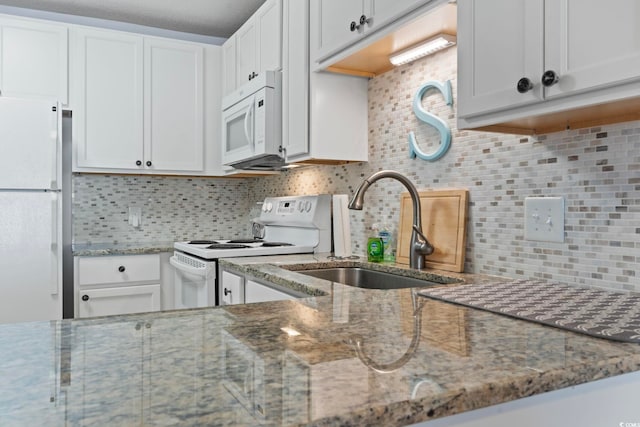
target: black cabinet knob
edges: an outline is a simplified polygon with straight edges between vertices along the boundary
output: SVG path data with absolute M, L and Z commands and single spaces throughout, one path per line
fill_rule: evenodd
M 533 89 L 533 84 L 530 79 L 526 78 L 528 77 L 522 77 L 517 83 L 517 91 L 520 93 L 525 93 Z
M 356 31 L 359 27 L 356 23 L 355 21 L 351 21 L 350 26 L 350 31 L 352 32 Z
M 89 300 L 89 296 L 85 294 L 86 295 L 84 295 L 81 297 L 82 301 L 87 301 Z
M 125 266 L 119 266 L 118 269 L 118 271 L 122 273 L 123 272 L 125 271 Z
M 146 164 L 147 167 L 151 167 L 152 166 L 152 162 L 151 161 L 147 161 Z
M 248 80 L 252 80 L 252 77 L 251 72 L 248 76 Z
M 137 160 L 136 163 L 137 166 L 141 166 L 142 165 L 142 161 L 141 160 Z
M 366 23 L 370 23 L 370 18 L 367 18 L 365 14 L 361 15 L 360 20 L 359 18 L 359 23 L 360 25 L 364 25 Z
M 224 288 L 224 296 L 226 296 L 230 294 L 231 294 L 231 290 L 230 290 L 226 288 Z
M 549 87 L 557 83 L 559 79 L 559 78 L 558 74 L 554 71 L 552 70 L 548 70 L 544 72 L 544 73 L 541 80 L 542 84 L 546 87 Z

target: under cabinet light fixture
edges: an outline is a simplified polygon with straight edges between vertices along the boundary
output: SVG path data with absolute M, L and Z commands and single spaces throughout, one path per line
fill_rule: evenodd
M 437 35 L 411 47 L 394 54 L 390 55 L 389 60 L 395 66 L 402 65 L 416 60 L 423 57 L 452 46 L 456 44 L 456 36 L 446 34 L 442 33 Z

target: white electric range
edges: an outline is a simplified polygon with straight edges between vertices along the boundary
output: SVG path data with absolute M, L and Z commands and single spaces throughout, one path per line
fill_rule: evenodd
M 310 195 L 303 196 L 269 197 L 264 200 L 259 218 L 253 220 L 252 235 L 249 239 L 220 239 L 194 240 L 174 243 L 174 256 L 169 260 L 175 271 L 175 308 L 193 308 L 218 305 L 217 296 L 218 271 L 217 260 L 223 258 L 327 252 L 331 252 L 331 195 Z

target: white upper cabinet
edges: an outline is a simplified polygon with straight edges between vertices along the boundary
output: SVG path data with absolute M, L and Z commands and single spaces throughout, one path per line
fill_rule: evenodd
M 236 89 L 237 85 L 237 47 L 236 34 L 233 34 L 222 46 L 223 76 L 222 91 L 223 95 L 227 95 Z
M 78 168 L 143 169 L 143 37 L 110 31 L 79 28 L 72 30 L 71 51 L 72 80 L 70 104 L 74 112 L 73 131 L 74 153 Z
M 66 104 L 68 100 L 67 30 L 66 26 L 22 19 L 13 19 L 0 16 L 0 94 L 4 96 L 38 98 L 56 101 Z
M 202 173 L 204 169 L 204 49 L 201 44 L 142 36 L 114 31 L 85 28 L 72 29 L 72 54 L 71 58 L 73 82 L 71 90 L 71 106 L 74 111 L 73 130 L 75 171 L 187 174 Z
M 611 2 L 604 2 L 597 0 L 545 0 L 545 28 L 544 69 L 554 71 L 558 76 L 558 83 L 545 88 L 545 98 L 550 98 L 629 81 L 640 80 L 640 34 L 638 27 L 640 20 L 640 3 L 636 0 L 618 0 Z
M 416 9 L 432 0 L 311 0 L 311 59 L 313 63 L 321 63 L 331 56 L 352 45 L 396 20 L 411 13 Z
M 334 73 L 309 71 L 309 3 L 296 0 L 284 0 L 284 6 L 286 19 L 283 55 L 283 144 L 288 160 L 292 162 L 313 161 L 317 163 L 330 163 L 368 160 L 368 79 L 360 77 Z
M 617 0 L 613 3 L 592 0 L 459 0 L 458 5 L 458 77 L 459 81 L 458 124 L 459 128 L 483 128 L 523 133 L 553 131 L 585 123 L 604 123 L 617 121 L 587 107 L 608 103 L 615 115 L 629 108 L 612 105 L 622 100 L 640 96 L 640 34 L 637 30 L 637 24 L 640 20 L 640 3 L 632 0 Z
M 189 43 L 177 42 L 160 39 L 145 39 L 144 45 L 146 66 L 144 80 L 145 88 L 144 105 L 145 123 L 144 146 L 145 167 L 157 170 L 192 171 L 203 171 L 203 47 Z
M 311 0 L 311 15 L 316 26 L 312 25 L 311 42 L 311 56 L 319 61 L 342 48 L 358 40 L 367 28 L 367 23 L 360 24 L 360 18 L 366 14 L 364 4 L 366 0 L 354 0 L 350 1 L 336 0 Z
M 462 116 L 540 101 L 543 96 L 540 81 L 543 68 L 543 2 L 539 0 L 516 1 L 512 0 L 462 0 L 458 6 L 459 74 L 459 93 L 458 114 Z M 521 94 L 516 88 L 520 79 L 527 79 L 532 85 L 531 89 Z
M 236 89 L 262 72 L 268 70 L 280 70 L 282 66 L 282 0 L 267 0 L 235 34 L 223 45 L 225 74 L 231 77 L 225 77 L 224 90 L 225 95 Z

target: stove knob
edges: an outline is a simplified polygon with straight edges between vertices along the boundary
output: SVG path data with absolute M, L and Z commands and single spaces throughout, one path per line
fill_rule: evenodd
M 306 212 L 310 212 L 310 211 L 312 207 L 312 202 L 310 201 L 306 201 L 305 204 L 305 210 Z
M 301 201 L 302 202 L 298 203 L 298 210 L 299 212 L 303 212 L 304 210 L 304 203 Z
M 267 212 L 267 205 L 265 202 L 262 206 L 262 210 L 263 212 Z
M 268 202 L 267 204 L 266 202 L 267 212 L 271 212 L 273 208 L 273 204 L 270 202 Z

